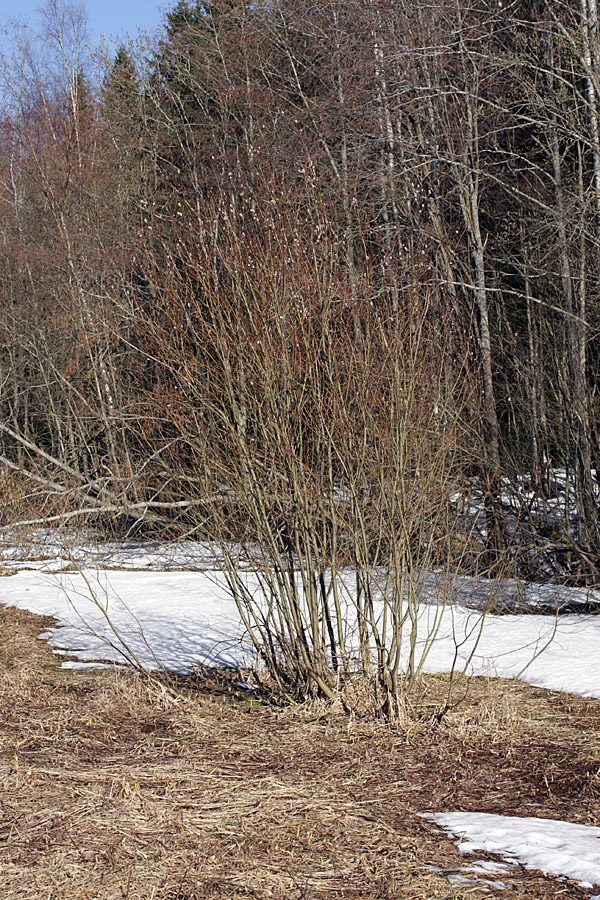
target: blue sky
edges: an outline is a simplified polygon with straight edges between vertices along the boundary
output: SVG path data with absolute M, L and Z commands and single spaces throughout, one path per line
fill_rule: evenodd
M 120 36 L 125 32 L 134 37 L 140 27 L 152 34 L 164 20 L 164 11 L 172 8 L 177 0 L 90 0 L 81 4 L 88 10 L 90 38 L 92 45 L 97 45 L 100 41 L 103 33 L 107 43 L 113 46 L 119 43 Z M 44 0 L 0 0 L 0 29 L 12 18 L 27 22 L 35 28 L 38 11 Z

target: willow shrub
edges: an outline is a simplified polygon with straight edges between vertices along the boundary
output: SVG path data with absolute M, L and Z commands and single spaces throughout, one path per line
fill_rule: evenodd
M 160 360 L 164 417 L 173 437 L 162 457 L 171 482 L 179 484 L 182 497 L 195 497 L 193 528 L 210 542 L 258 655 L 281 695 L 298 697 L 314 691 L 333 700 L 353 678 L 368 678 L 379 713 L 393 718 L 416 681 L 452 593 L 454 580 L 471 540 L 455 511 L 454 501 L 471 464 L 466 410 L 473 408 L 468 375 L 468 351 L 427 272 L 414 266 L 407 287 L 394 290 L 364 262 L 361 276 L 349 285 L 335 231 L 318 210 L 309 214 L 266 192 L 262 199 L 253 196 L 245 209 L 216 204 L 200 227 L 196 219 L 156 227 L 159 238 L 146 256 L 148 282 L 155 290 L 150 324 L 155 360 Z

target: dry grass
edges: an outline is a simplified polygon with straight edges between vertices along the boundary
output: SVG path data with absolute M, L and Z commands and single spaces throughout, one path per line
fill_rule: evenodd
M 71 672 L 58 670 L 49 649 L 35 638 L 46 623 L 37 616 L 13 610 L 0 610 L 0 703 L 2 722 L 0 753 L 0 875 L 1 897 L 88 900 L 195 900 L 202 898 L 234 898 L 440 900 L 483 896 L 478 885 L 458 889 L 427 866 L 453 870 L 464 862 L 454 845 L 416 814 L 427 810 L 460 809 L 564 818 L 574 822 L 597 823 L 600 810 L 599 747 L 600 704 L 519 685 L 474 681 L 465 704 L 436 726 L 428 715 L 445 689 L 441 679 L 425 680 L 417 719 L 391 730 L 367 720 L 328 715 L 316 705 L 282 710 L 241 696 L 226 682 L 186 686 L 178 698 L 126 671 Z M 495 896 L 521 900 L 588 897 L 578 886 L 516 869 Z

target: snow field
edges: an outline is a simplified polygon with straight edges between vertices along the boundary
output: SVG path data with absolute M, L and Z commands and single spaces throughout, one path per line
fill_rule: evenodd
M 254 652 L 222 575 L 217 571 L 148 571 L 83 569 L 78 572 L 57 572 L 23 569 L 11 576 L 0 579 L 0 599 L 2 603 L 56 618 L 59 624 L 43 635 L 57 652 L 65 652 L 82 662 L 105 661 L 121 663 L 134 657 L 142 666 L 184 673 L 202 665 L 252 665 Z M 433 604 L 424 603 L 420 609 L 418 656 L 423 652 L 439 615 L 440 627 L 425 660 L 424 670 L 433 673 L 449 671 L 453 665 L 476 675 L 518 678 L 537 686 L 600 698 L 600 668 L 597 664 L 597 649 L 600 644 L 600 617 L 588 615 L 545 616 L 525 614 L 487 615 L 483 621 L 478 611 L 454 603 L 440 610 Z M 250 588 L 259 599 L 261 590 L 257 576 L 249 572 L 246 576 Z M 352 607 L 349 603 L 348 641 L 352 643 Z
M 422 815 L 459 840 L 458 845 L 462 854 L 469 854 L 481 850 L 503 856 L 510 865 L 521 864 L 530 869 L 537 869 L 548 875 L 569 878 L 578 882 L 582 888 L 590 888 L 600 883 L 600 827 L 573 824 L 562 821 L 528 817 L 507 817 L 484 813 L 453 812 Z M 499 870 L 487 868 L 488 872 Z M 483 864 L 479 862 L 477 868 L 481 868 Z

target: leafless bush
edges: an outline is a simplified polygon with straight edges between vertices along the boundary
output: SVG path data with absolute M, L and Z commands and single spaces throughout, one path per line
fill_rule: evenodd
M 159 412 L 172 435 L 174 452 L 161 458 L 171 480 L 198 500 L 192 525 L 213 544 L 254 645 L 283 694 L 306 693 L 313 688 L 333 700 L 340 683 L 358 673 L 374 677 L 382 713 L 393 717 L 417 676 L 436 629 L 463 551 L 452 499 L 461 486 L 467 463 L 468 351 L 460 360 L 450 355 L 444 337 L 451 329 L 444 310 L 434 304 L 425 272 L 414 270 L 414 290 L 400 310 L 364 267 L 358 296 L 348 288 L 335 236 L 315 196 L 304 207 L 290 202 L 269 184 L 262 192 L 249 192 L 244 210 L 220 203 L 207 218 L 205 230 L 177 225 L 177 239 L 159 240 L 147 257 L 148 279 L 155 293 L 146 317 L 156 360 L 163 368 L 163 397 L 169 399 Z M 441 566 L 438 608 L 424 634 L 418 627 L 425 572 Z

